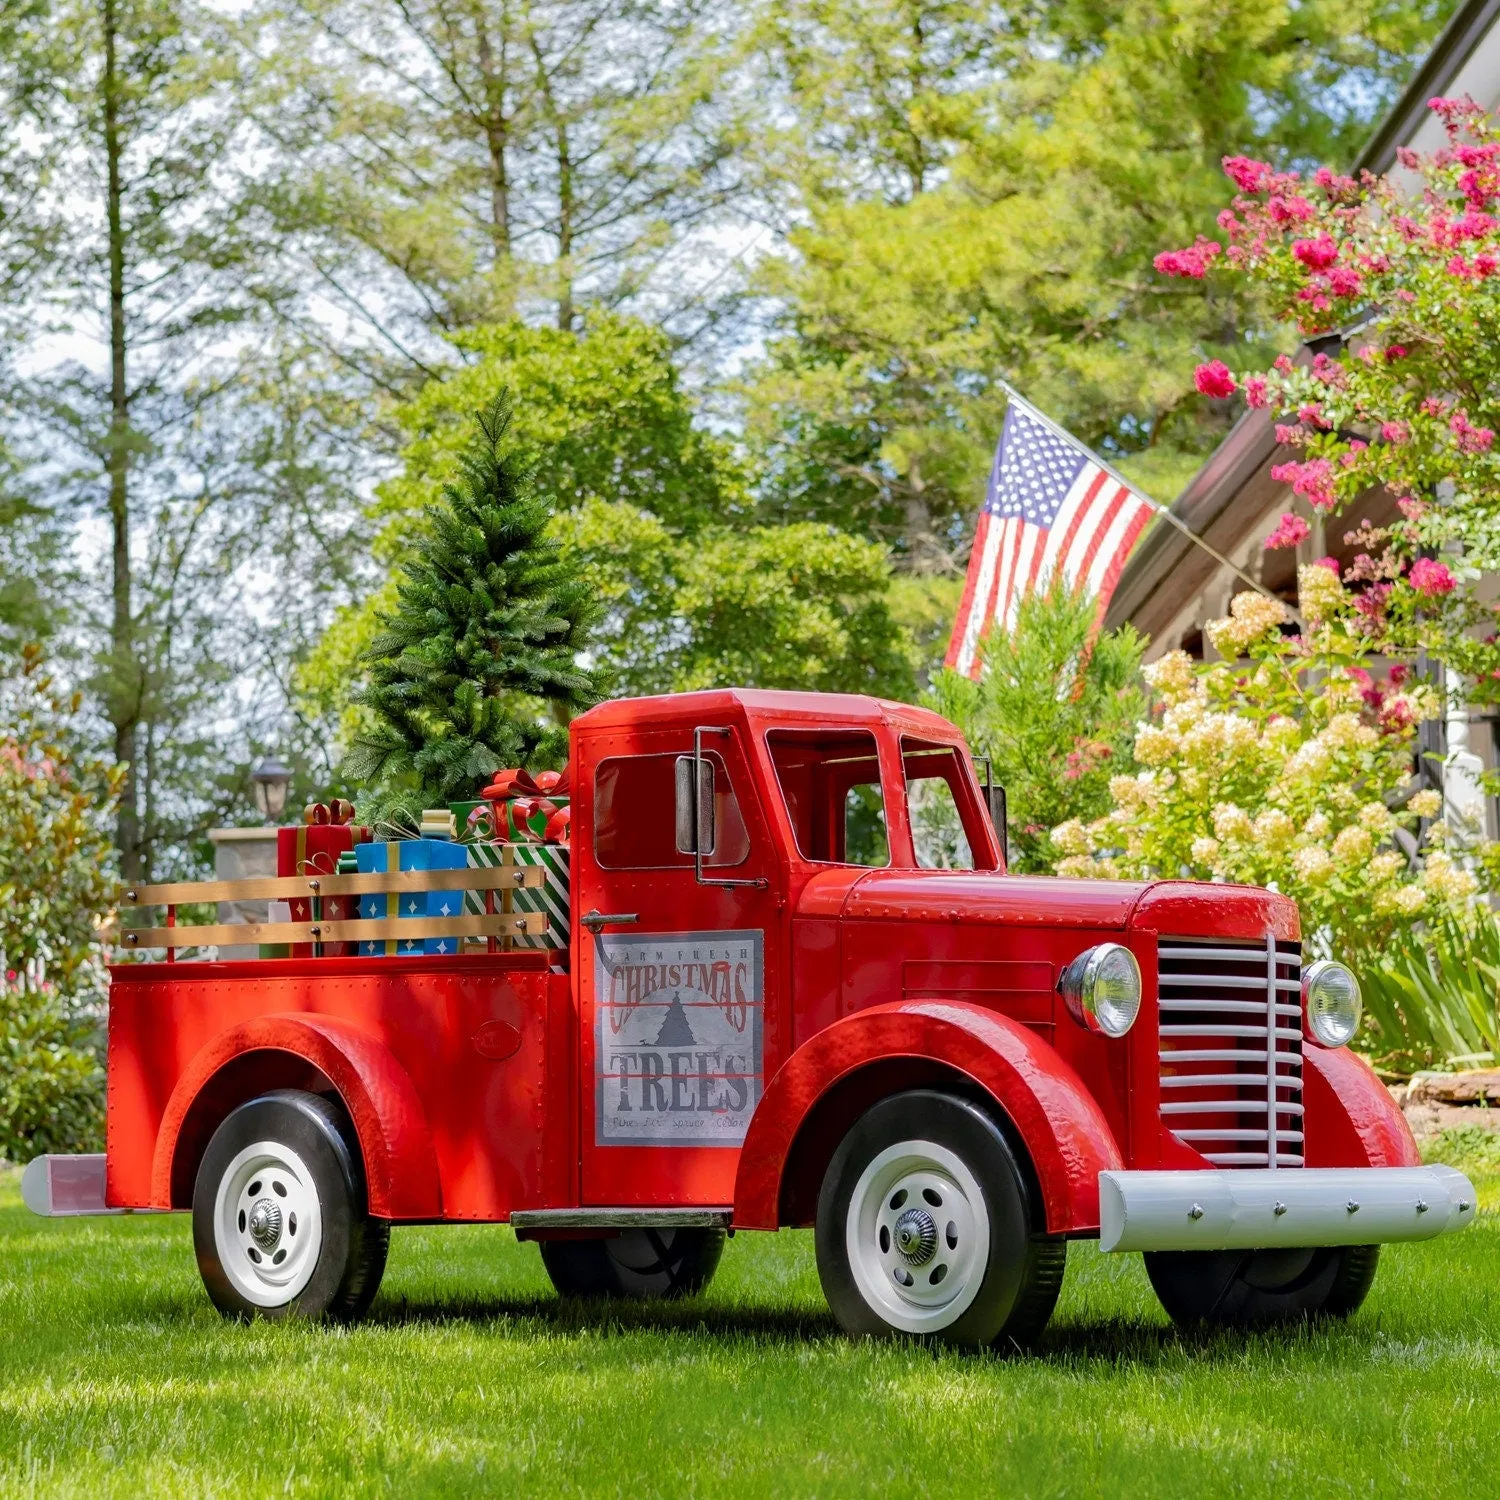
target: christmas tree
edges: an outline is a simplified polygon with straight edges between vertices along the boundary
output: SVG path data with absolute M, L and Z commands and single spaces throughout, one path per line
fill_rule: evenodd
M 370 681 L 356 699 L 367 709 L 368 725 L 356 738 L 343 764 L 347 776 L 372 786 L 371 813 L 401 817 L 473 795 L 482 778 L 503 767 L 540 764 L 566 757 L 566 719 L 599 698 L 592 677 L 576 661 L 598 612 L 592 592 L 547 533 L 551 507 L 530 490 L 526 473 L 504 444 L 512 409 L 505 391 L 477 416 L 477 432 L 459 460 L 459 474 L 427 512 L 424 533 L 404 567 L 395 613 L 381 617 L 379 632 L 364 654 Z

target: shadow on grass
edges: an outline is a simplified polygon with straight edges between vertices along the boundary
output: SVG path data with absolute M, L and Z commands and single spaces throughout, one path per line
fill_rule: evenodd
M 363 1322 L 368 1326 L 518 1323 L 540 1324 L 559 1331 L 615 1333 L 656 1332 L 686 1332 L 771 1342 L 820 1340 L 840 1336 L 840 1330 L 829 1312 L 778 1307 L 730 1307 L 698 1300 L 639 1302 L 626 1299 L 589 1300 L 557 1297 L 414 1298 L 381 1296 Z
M 645 1302 L 615 1299 L 597 1301 L 541 1296 L 462 1299 L 381 1298 L 364 1321 L 370 1327 L 518 1324 L 563 1333 L 615 1337 L 642 1333 L 687 1334 L 770 1345 L 849 1342 L 829 1312 L 779 1307 L 724 1306 L 699 1301 Z M 1163 1363 L 1228 1364 L 1275 1352 L 1292 1354 L 1326 1342 L 1330 1333 L 1357 1345 L 1366 1342 L 1359 1329 L 1336 1323 L 1301 1323 L 1243 1330 L 1185 1330 L 1159 1321 L 1113 1318 L 1096 1322 L 1053 1325 L 1034 1346 L 961 1351 L 930 1341 L 901 1337 L 889 1341 L 890 1347 L 923 1348 L 934 1356 L 982 1362 L 1023 1362 L 1070 1367 L 1098 1363 L 1148 1368 Z

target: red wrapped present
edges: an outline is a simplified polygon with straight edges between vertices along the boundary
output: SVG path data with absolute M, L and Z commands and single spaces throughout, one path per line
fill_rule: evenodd
M 373 838 L 370 828 L 349 822 L 309 821 L 295 828 L 282 828 L 277 831 L 277 876 L 336 874 L 339 854 Z M 309 922 L 315 920 L 354 920 L 357 914 L 355 898 L 331 897 L 323 898 L 315 915 L 311 898 L 298 896 L 291 899 L 292 922 Z M 351 942 L 322 944 L 324 956 L 354 955 L 357 946 Z M 313 944 L 294 944 L 290 956 L 313 956 Z

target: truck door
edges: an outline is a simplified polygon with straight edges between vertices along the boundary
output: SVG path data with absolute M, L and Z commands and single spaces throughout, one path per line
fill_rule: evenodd
M 581 816 L 575 826 L 577 938 L 574 953 L 580 1003 L 582 1204 L 728 1205 L 732 1202 L 738 1154 L 767 1075 L 768 1017 L 779 1015 L 778 865 L 749 772 L 742 729 L 705 728 L 620 737 L 602 736 L 583 761 L 587 786 L 576 788 Z M 679 826 L 678 791 L 693 773 L 696 740 L 700 776 L 701 853 Z

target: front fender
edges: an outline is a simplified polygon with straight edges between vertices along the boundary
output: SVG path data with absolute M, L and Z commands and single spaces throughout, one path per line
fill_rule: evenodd
M 254 1054 L 289 1054 L 317 1068 L 336 1088 L 353 1122 L 363 1157 L 370 1214 L 392 1220 L 433 1219 L 441 1216 L 441 1198 L 436 1155 L 419 1097 L 408 1074 L 385 1045 L 353 1025 L 323 1016 L 298 1013 L 265 1015 L 225 1029 L 194 1056 L 172 1090 L 157 1137 L 152 1162 L 151 1206 L 163 1209 L 185 1207 L 178 1161 L 179 1147 L 207 1145 L 188 1124 L 200 1099 L 210 1097 L 214 1079 L 230 1064 Z
M 1015 1021 L 979 1006 L 958 1002 L 912 1000 L 870 1008 L 840 1020 L 805 1043 L 775 1074 L 752 1119 L 741 1154 L 735 1189 L 734 1224 L 750 1228 L 777 1228 L 783 1173 L 797 1134 L 820 1099 L 842 1080 L 871 1064 L 903 1058 L 929 1061 L 959 1071 L 985 1092 L 1011 1123 L 1030 1154 L 1040 1190 L 1049 1234 L 1097 1232 L 1099 1224 L 1098 1173 L 1123 1166 L 1121 1152 L 1105 1117 L 1078 1075 L 1047 1042 Z
M 1307 1167 L 1404 1167 L 1421 1165 L 1421 1157 L 1406 1119 L 1396 1102 L 1365 1060 L 1346 1048 L 1327 1049 L 1305 1041 L 1303 1049 L 1303 1095 Z

